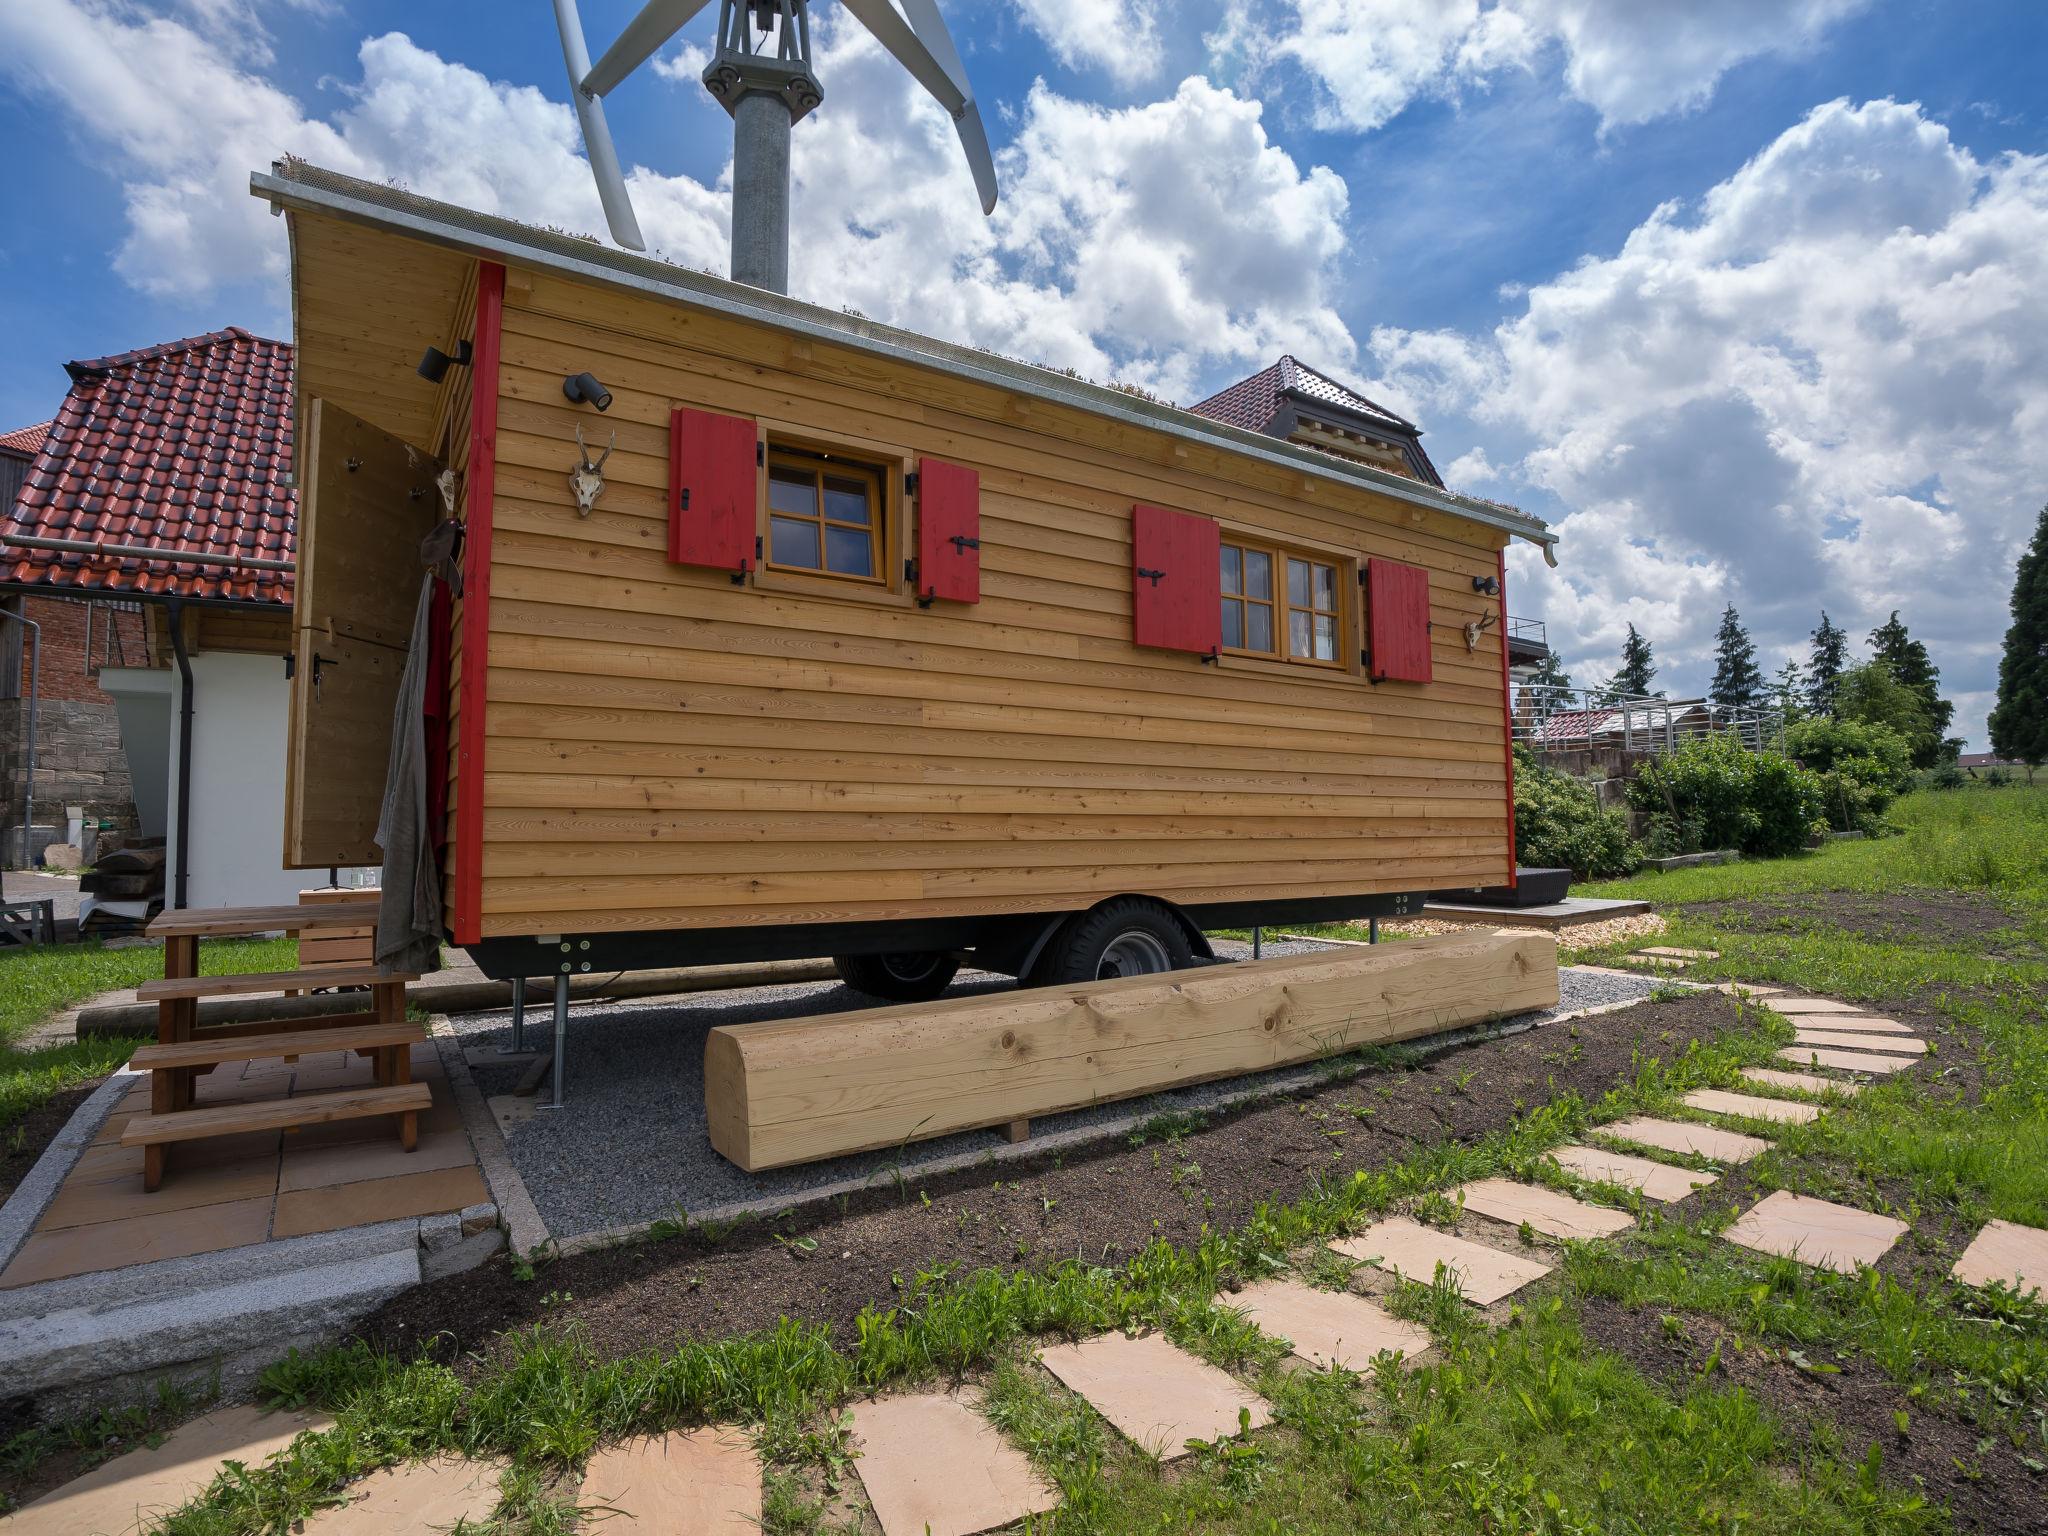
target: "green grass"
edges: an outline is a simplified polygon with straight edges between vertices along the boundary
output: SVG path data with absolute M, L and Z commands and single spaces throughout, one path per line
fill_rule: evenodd
M 556 1531 L 577 1463 L 609 1438 L 710 1421 L 754 1423 L 771 1466 L 767 1530 L 839 1530 L 827 1492 L 851 1484 L 845 1409 L 864 1393 L 966 1379 L 983 1387 L 986 1414 L 1062 1489 L 1066 1505 L 1042 1529 L 1113 1533 L 1449 1532 L 1912 1532 L 1948 1530 L 1949 1517 L 1897 1474 L 1896 1441 L 1784 1421 L 1706 1361 L 1672 1381 L 1652 1380 L 1590 1337 L 1588 1306 L 1615 1307 L 1672 1340 L 1697 1335 L 1803 1372 L 1874 1371 L 1898 1390 L 1902 1414 L 1962 1418 L 1981 1456 L 2004 1447 L 2048 1470 L 2048 1307 L 1933 1279 L 1825 1275 L 1722 1242 L 1736 1203 L 1708 1195 L 1681 1219 L 1622 1190 L 1575 1181 L 1541 1156 L 1559 1141 L 1637 1112 L 1690 1115 L 1677 1100 L 1693 1086 L 1733 1086 L 1791 1036 L 1783 1018 L 1753 1008 L 1717 1040 L 1645 1054 L 1597 1101 L 1558 1096 L 1474 1142 L 1419 1146 L 1398 1163 L 1328 1180 L 1188 1247 L 1156 1242 L 1116 1267 L 1070 1259 L 1034 1268 L 910 1275 L 893 1305 L 871 1307 L 842 1338 L 792 1317 L 767 1332 L 599 1359 L 571 1326 L 528 1328 L 458 1373 L 430 1359 L 380 1356 L 359 1345 L 289 1359 L 266 1376 L 265 1395 L 333 1412 L 337 1429 L 300 1440 L 273 1470 L 223 1478 L 166 1526 L 185 1535 L 282 1529 L 348 1476 L 441 1448 L 509 1457 L 517 1470 L 499 1517 L 505 1531 Z M 1682 904 L 1827 891 L 1962 890 L 2004 902 L 2020 935 L 2038 935 L 2048 914 L 2048 794 L 2013 789 L 1993 795 L 1916 795 L 1897 807 L 1901 835 L 1773 864 L 1743 864 L 1627 882 L 1675 907 L 1671 941 L 1724 952 L 1701 970 L 1928 1009 L 1973 1032 L 1967 1057 L 1951 1042 L 1927 1074 L 1878 1084 L 1811 1126 L 1770 1128 L 1776 1145 L 1747 1168 L 1756 1181 L 1894 1213 L 1913 1223 L 1908 1252 L 1964 1237 L 1989 1216 L 2048 1225 L 2048 962 L 2016 957 L 2008 936 L 1941 945 L 1833 932 L 1745 930 L 1736 911 L 1688 916 Z M 1492 1172 L 1532 1179 L 1636 1212 L 1638 1231 L 1603 1243 L 1564 1245 L 1553 1276 L 1524 1292 L 1508 1324 L 1490 1327 L 1444 1286 L 1402 1286 L 1389 1306 L 1431 1329 L 1437 1351 L 1423 1369 L 1304 1373 L 1281 1368 L 1278 1347 L 1227 1309 L 1228 1288 L 1285 1270 L 1337 1284 L 1343 1271 L 1320 1246 L 1396 1208 L 1448 1216 L 1444 1190 Z M 1256 1388 L 1275 1408 L 1271 1428 L 1218 1441 L 1163 1470 L 1029 1360 L 1039 1342 L 1148 1326 Z M 1199 1127 L 1159 1121 L 1141 1136 L 1173 1149 Z M 1400 1070 L 1396 1051 L 1360 1060 L 1367 1074 Z

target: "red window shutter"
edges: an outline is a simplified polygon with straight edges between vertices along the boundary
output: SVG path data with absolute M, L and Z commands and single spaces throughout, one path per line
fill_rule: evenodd
M 918 598 L 970 603 L 979 601 L 979 476 L 977 470 L 930 458 L 918 460 L 918 542 L 916 590 Z
M 1137 645 L 1215 655 L 1221 639 L 1220 530 L 1211 518 L 1140 503 L 1133 506 L 1132 523 L 1134 581 L 1134 640 Z
M 1367 562 L 1370 669 L 1373 680 L 1432 681 L 1429 584 L 1426 569 L 1374 557 Z
M 757 427 L 750 419 L 678 407 L 672 412 L 668 557 L 671 562 L 743 573 L 753 567 L 756 549 Z

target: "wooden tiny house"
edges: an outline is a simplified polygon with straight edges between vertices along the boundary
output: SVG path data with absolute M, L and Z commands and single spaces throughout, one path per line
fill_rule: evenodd
M 417 542 L 442 517 L 463 519 L 462 592 L 448 607 L 446 688 L 428 702 L 447 761 L 445 879 L 452 936 L 495 974 L 780 956 L 959 953 L 1012 973 L 1034 973 L 1079 915 L 1126 897 L 1174 915 L 1197 950 L 1200 927 L 1396 912 L 1422 892 L 1512 879 L 1512 821 L 1500 585 L 1509 538 L 1551 539 L 1536 519 L 1418 481 L 992 356 L 300 165 L 255 180 L 290 223 L 297 322 L 301 509 L 290 849 L 307 868 L 360 861 L 382 797 L 392 704 L 421 573 Z M 415 369 L 426 346 L 459 356 L 434 382 Z M 584 509 L 571 473 L 594 463 L 603 484 Z M 564 393 L 579 374 L 608 394 L 608 410 Z

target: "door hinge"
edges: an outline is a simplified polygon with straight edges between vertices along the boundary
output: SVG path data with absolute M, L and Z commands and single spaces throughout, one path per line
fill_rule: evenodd
M 284 674 L 287 681 L 291 680 L 295 677 L 296 667 L 296 660 L 295 653 L 283 653 L 282 659 L 284 666 Z

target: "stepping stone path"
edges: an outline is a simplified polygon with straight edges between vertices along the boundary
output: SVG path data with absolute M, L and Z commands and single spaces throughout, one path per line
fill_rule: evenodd
M 506 1466 L 502 1461 L 472 1462 L 452 1455 L 378 1471 L 343 1490 L 347 1503 L 316 1513 L 305 1522 L 306 1531 L 322 1536 L 437 1536 L 462 1522 L 480 1523 L 488 1519 L 499 1503 L 498 1481 Z
M 1831 1015 L 1808 1016 L 1807 1021 L 1795 1027 L 1816 1028 L 1867 1035 L 1876 1034 L 1909 1035 L 1914 1032 L 1911 1027 L 1889 1018 L 1867 1015 Z
M 963 1393 L 935 1393 L 882 1399 L 857 1406 L 852 1412 L 853 1440 L 861 1455 L 854 1465 L 885 1536 L 974 1536 L 1056 1508 L 1060 1492 L 1036 1473 L 1027 1457 L 1010 1444 L 977 1409 L 977 1399 Z M 724 1525 L 668 1526 L 677 1533 L 728 1529 Z M 759 1521 L 758 1475 L 756 1471 L 755 1526 Z
M 1744 1163 L 1770 1148 L 1770 1142 L 1713 1126 L 1647 1117 L 1636 1117 L 1593 1128 L 1594 1134 L 1679 1153 L 1701 1156 L 1717 1162 L 1732 1164 Z
M 1918 1037 L 1878 1034 L 1860 1034 L 1839 1030 L 1801 1027 L 1795 1031 L 1795 1046 L 1818 1046 L 1906 1055 L 1925 1055 L 1927 1047 L 1926 1042 Z
M 1635 956 L 1686 961 L 1720 958 L 1720 952 L 1712 950 L 1661 946 L 1642 947 Z
M 1430 1348 L 1432 1340 L 1427 1328 L 1395 1318 L 1367 1298 L 1347 1292 L 1324 1291 L 1296 1280 L 1277 1278 L 1248 1287 L 1225 1301 L 1267 1335 L 1289 1341 L 1294 1356 L 1322 1369 L 1337 1366 L 1363 1372 L 1380 1354 L 1393 1353 L 1406 1360 Z
M 1479 1306 L 1491 1305 L 1550 1271 L 1551 1266 L 1460 1238 L 1401 1216 L 1375 1223 L 1359 1235 L 1330 1244 L 1333 1251 L 1425 1285 L 1433 1283 L 1439 1264 L 1454 1274 L 1465 1300 Z
M 1809 1123 L 1825 1113 L 1819 1106 L 1795 1101 L 1762 1097 L 1715 1089 L 1699 1089 L 1685 1095 L 1682 1102 L 1689 1107 L 1712 1113 L 1789 1124 Z
M 1566 1170 L 1588 1180 L 1618 1184 L 1638 1191 L 1647 1198 L 1667 1203 L 1684 1199 L 1695 1190 L 1717 1182 L 1717 1174 L 1669 1165 L 1639 1156 L 1575 1144 L 1568 1144 L 1552 1149 L 1549 1156 Z
M 1452 1192 L 1451 1199 L 1461 1199 L 1465 1209 L 1511 1225 L 1528 1224 L 1533 1230 L 1560 1239 L 1593 1239 L 1611 1235 L 1633 1225 L 1633 1218 L 1626 1212 L 1593 1205 L 1544 1187 L 1497 1177 L 1474 1182 Z
M 598 1449 L 591 1456 L 577 1502 L 602 1512 L 587 1527 L 622 1536 L 704 1536 L 759 1532 L 763 1518 L 762 1467 L 746 1433 L 736 1426 L 712 1426 L 662 1435 L 637 1437 Z
M 1722 1233 L 1727 1240 L 1759 1252 L 1793 1259 L 1806 1264 L 1852 1275 L 1860 1266 L 1874 1264 L 1910 1229 L 1905 1221 L 1781 1190 L 1766 1197 Z
M 126 1452 L 0 1520 L 0 1530 L 11 1536 L 128 1536 L 151 1526 L 202 1491 L 218 1473 L 224 1460 L 233 1459 L 253 1470 L 287 1447 L 302 1431 L 325 1431 L 334 1421 L 316 1413 L 265 1412 L 247 1406 L 220 1409 L 176 1428 L 157 1445 Z
M 1135 1338 L 1113 1333 L 1048 1349 L 1038 1357 L 1045 1367 L 1134 1443 L 1160 1460 L 1174 1460 L 1189 1453 L 1188 1440 L 1216 1441 L 1239 1433 L 1241 1413 L 1249 1413 L 1249 1427 L 1258 1428 L 1271 1421 L 1269 1405 L 1224 1372 L 1179 1350 L 1164 1335 L 1154 1333 Z
M 1834 1094 L 1853 1096 L 1861 1092 L 1863 1085 L 1852 1080 L 1829 1078 L 1809 1073 L 1800 1073 L 1760 1067 L 1749 1067 L 1742 1070 L 1742 1076 L 1752 1082 L 1794 1091 L 1820 1095 Z
M 1777 1058 L 1800 1067 L 1820 1066 L 1885 1075 L 1909 1068 L 1913 1063 L 1912 1058 L 1862 1051 L 1800 1044 L 1777 1051 Z
M 1828 998 L 1790 998 L 1782 997 L 1769 1005 L 1771 1010 L 1787 1017 L 1817 1014 L 1855 1014 L 1863 1012 L 1857 1005 Z
M 2039 1291 L 2048 1286 L 2048 1231 L 2002 1220 L 1991 1220 L 1953 1265 L 1952 1274 L 1959 1282 L 1976 1287 L 2000 1282 L 2023 1294 Z

